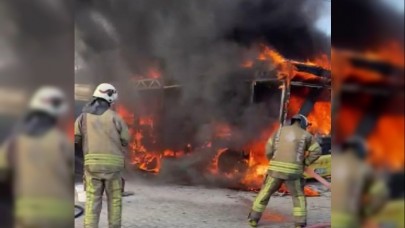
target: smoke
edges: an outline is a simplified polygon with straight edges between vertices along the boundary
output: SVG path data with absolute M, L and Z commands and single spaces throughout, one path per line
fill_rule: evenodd
M 396 41 L 403 45 L 404 35 L 404 15 L 391 8 L 381 0 L 369 1 L 365 2 L 360 0 L 341 0 L 333 2 L 332 8 L 333 46 L 341 48 L 363 51 L 381 47 L 389 42 Z M 346 15 L 350 12 L 356 12 L 354 13 L 350 13 L 350 16 Z
M 314 25 L 320 16 L 321 10 L 324 10 L 321 1 L 242 1 L 236 13 L 235 24 L 228 33 L 228 38 L 237 42 L 248 46 L 260 40 L 274 47 L 287 58 L 306 60 L 324 54 L 329 54 L 330 40 L 319 30 Z
M 2 82 L 3 85 L 12 85 L 31 90 L 35 89 L 39 86 L 46 84 L 56 85 L 66 89 L 69 95 L 73 95 L 73 71 L 72 67 L 73 59 L 73 27 L 72 6 L 70 1 L 61 0 L 57 1 L 46 1 L 48 0 L 34 1 L 10 0 L 2 2 L 0 7 L 2 12 L 2 28 L 0 32 L 2 40 L 5 44 L 4 48 L 7 48 L 7 52 L 2 52 L 1 57 L 9 60 L 7 65 L 1 66 Z
M 190 1 L 174 0 L 162 2 L 158 1 L 88 1 L 81 0 L 77 2 L 76 24 L 86 47 L 83 55 L 96 62 L 92 68 L 102 68 L 96 71 L 97 78 L 105 79 L 121 77 L 116 72 L 118 66 L 126 70 L 120 70 L 121 74 L 140 74 L 145 73 L 145 67 L 153 62 L 158 62 L 164 64 L 165 78 L 169 75 L 182 82 L 186 80 L 192 80 L 199 75 L 219 75 L 229 73 L 240 61 L 247 49 L 260 42 L 265 43 L 272 46 L 288 58 L 306 60 L 321 54 L 329 54 L 329 38 L 314 26 L 322 8 L 318 1 L 299 1 L 293 0 L 285 1 L 269 0 L 252 1 L 242 0 L 212 1 Z M 102 62 L 110 64 L 97 64 L 98 61 Z
M 120 101 L 138 113 L 148 113 L 162 106 L 163 111 L 158 112 L 161 122 L 158 132 L 163 144 L 179 148 L 187 143 L 200 144 L 207 140 L 214 130 L 215 123 L 228 123 L 236 135 L 236 139 L 227 146 L 238 148 L 259 135 L 261 130 L 268 127 L 278 119 L 280 96 L 271 97 L 267 102 L 251 103 L 251 84 L 246 80 L 254 77 L 254 71 L 241 68 L 241 63 L 248 58 L 254 58 L 258 55 L 257 44 L 262 43 L 273 47 L 288 58 L 302 60 L 310 59 L 322 53 L 329 55 L 330 39 L 314 26 L 322 8 L 318 1 L 309 1 L 290 0 L 286 1 L 272 0 L 251 1 L 247 0 L 207 0 L 203 1 L 185 0 L 155 1 L 151 0 L 87 1 L 77 1 L 76 25 L 79 35 L 77 39 L 81 45 L 75 50 L 81 59 L 82 65 L 76 73 L 76 82 L 88 82 L 96 84 L 105 81 L 109 81 L 119 85 Z M 179 89 L 143 92 L 136 91 L 129 80 L 137 75 L 147 76 L 151 68 L 159 69 L 166 85 L 182 85 Z M 148 98 L 151 96 L 164 101 L 163 104 Z
M 0 136 L 0 141 L 10 132 L 13 124 L 24 113 L 31 94 L 41 86 L 48 85 L 53 85 L 61 88 L 66 92 L 70 102 L 73 104 L 73 77 L 74 71 L 72 67 L 73 63 L 73 25 L 72 2 L 67 0 L 56 0 L 52 1 L 46 0 L 33 1 L 15 0 L 0 1 L 0 85 L 3 95 L 0 99 L 0 123 L 1 127 Z

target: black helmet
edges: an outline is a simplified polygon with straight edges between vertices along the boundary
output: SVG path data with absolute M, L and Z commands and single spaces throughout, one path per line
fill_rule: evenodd
M 343 151 L 352 150 L 358 158 L 363 159 L 365 159 L 367 155 L 367 150 L 368 150 L 366 141 L 362 137 L 358 136 L 351 136 L 343 142 L 341 147 Z
M 295 123 L 297 121 L 301 122 L 300 123 L 301 128 L 305 130 L 306 130 L 306 128 L 310 125 L 307 119 L 304 115 L 300 114 L 298 114 L 294 115 L 291 119 L 291 125 Z

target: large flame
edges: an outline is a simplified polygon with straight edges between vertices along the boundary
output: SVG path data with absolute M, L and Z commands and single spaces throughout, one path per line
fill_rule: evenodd
M 161 165 L 164 159 L 184 157 L 201 149 L 216 151 L 206 169 L 210 175 L 219 176 L 232 180 L 236 180 L 247 189 L 254 190 L 259 189 L 262 183 L 268 167 L 268 161 L 265 155 L 265 145 L 268 139 L 276 130 L 279 126 L 279 122 L 273 123 L 267 123 L 269 126 L 257 134 L 257 138 L 247 143 L 241 148 L 235 149 L 246 152 L 246 157 L 241 158 L 240 164 L 248 168 L 244 170 L 236 168 L 234 170 L 227 172 L 220 171 L 219 159 L 231 150 L 225 146 L 217 148 L 209 140 L 203 145 L 194 148 L 195 145 L 185 142 L 186 147 L 182 150 L 170 148 L 161 149 L 160 151 L 148 147 L 145 142 L 147 138 L 152 139 L 153 143 L 159 143 L 154 141 L 155 122 L 156 120 L 154 116 L 147 115 L 141 116 L 135 116 L 133 110 L 129 110 L 121 105 L 117 105 L 117 111 L 123 118 L 129 126 L 132 137 L 130 146 L 131 154 L 131 163 L 135 165 L 138 169 L 149 172 L 158 173 L 161 171 Z M 310 78 L 316 76 L 309 74 L 307 75 L 297 71 L 293 64 L 298 62 L 287 60 L 279 53 L 275 50 L 265 45 L 260 45 L 260 53 L 256 58 L 243 62 L 241 66 L 245 68 L 253 68 L 257 62 L 263 63 L 277 70 L 279 78 L 296 77 Z M 316 102 L 313 109 L 308 118 L 312 123 L 311 132 L 325 135 L 330 134 L 330 102 Z M 233 135 L 239 129 L 226 122 L 213 121 L 213 130 L 211 140 L 218 140 L 222 141 L 232 139 Z M 312 65 L 330 69 L 330 62 L 326 56 L 320 54 L 320 57 L 302 64 Z M 298 96 L 291 96 L 290 104 L 288 108 L 289 113 L 296 112 L 304 100 Z M 161 77 L 160 72 L 154 68 L 148 71 L 147 77 L 152 78 L 156 78 Z M 314 194 L 306 190 L 309 195 Z
M 313 108 L 309 114 L 307 118 L 311 125 L 308 127 L 308 131 L 313 134 L 322 135 L 330 135 L 331 131 L 331 101 L 316 101 Z M 294 96 L 291 96 L 289 102 L 288 113 L 294 114 L 299 112 L 299 110 L 303 104 L 306 98 L 298 95 Z
M 370 162 L 374 164 L 375 166 L 379 166 L 391 170 L 396 171 L 404 169 L 404 136 L 405 136 L 404 129 L 404 124 L 405 124 L 403 116 L 391 116 L 385 115 L 380 118 L 374 130 L 371 134 L 368 139 L 369 146 L 371 151 L 369 158 Z
M 149 116 L 145 116 L 140 118 L 135 118 L 135 115 L 121 104 L 122 105 L 117 105 L 116 109 L 117 113 L 121 116 L 128 126 L 131 136 L 131 141 L 129 147 L 131 154 L 131 163 L 137 166 L 141 170 L 149 172 L 157 173 L 160 171 L 161 163 L 161 159 L 162 155 L 154 151 L 150 151 L 144 146 L 143 141 L 146 133 L 143 128 L 147 128 L 153 130 L 147 133 L 149 133 L 148 137 L 154 138 L 153 131 L 154 126 L 154 122 L 153 117 Z
M 399 43 L 393 42 L 389 42 L 381 47 L 376 47 L 362 53 L 358 53 L 342 50 L 332 49 L 333 69 L 334 81 L 333 85 L 337 92 L 342 86 L 350 82 L 359 86 L 378 85 L 387 90 L 385 91 L 391 91 L 393 86 L 403 86 L 404 52 L 403 48 Z M 381 113 L 377 120 L 375 125 L 367 139 L 369 151 L 368 160 L 376 167 L 384 168 L 389 170 L 398 171 L 404 169 L 404 134 L 403 96 L 400 95 L 394 98 L 387 98 L 387 105 Z M 368 111 L 364 111 L 364 106 L 358 107 L 342 107 L 337 115 L 337 120 L 336 133 L 339 138 L 343 139 L 353 134 L 361 120 Z M 388 64 L 395 68 L 402 69 L 402 75 L 395 79 L 395 75 L 387 75 L 386 73 L 367 68 L 362 68 L 354 66 L 349 59 L 356 58 L 380 64 Z M 386 114 L 385 111 L 392 112 Z M 379 110 L 373 110 L 374 113 Z M 388 105 L 390 106 L 387 110 Z
M 249 59 L 242 62 L 241 66 L 244 68 L 252 68 L 255 64 L 255 62 L 269 62 L 268 66 L 275 68 L 278 72 L 278 78 L 281 79 L 287 78 L 291 80 L 296 77 L 299 77 L 305 79 L 310 79 L 317 78 L 316 76 L 309 73 L 299 72 L 293 64 L 302 64 L 310 66 L 320 67 L 326 70 L 331 70 L 331 62 L 329 57 L 324 54 L 320 54 L 316 57 L 312 59 L 309 59 L 304 62 L 289 60 L 285 58 L 278 52 L 274 49 L 264 44 L 259 44 L 259 53 L 256 59 Z
M 276 131 L 280 124 L 277 123 L 270 125 L 267 129 L 262 132 L 258 138 L 250 143 L 246 146 L 250 152 L 249 161 L 248 163 L 249 167 L 248 171 L 244 177 L 242 183 L 247 186 L 251 189 L 258 189 L 262 183 L 264 175 L 266 174 L 268 166 L 268 160 L 265 154 L 265 146 L 269 137 Z

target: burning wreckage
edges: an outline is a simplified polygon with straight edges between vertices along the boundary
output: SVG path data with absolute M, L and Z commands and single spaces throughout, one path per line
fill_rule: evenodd
M 115 105 L 115 109 L 129 126 L 132 139 L 129 147 L 128 162 L 134 170 L 141 172 L 148 176 L 152 175 L 157 179 L 165 182 L 209 185 L 246 190 L 256 190 L 260 188 L 268 163 L 264 150 L 266 141 L 281 123 L 286 123 L 292 115 L 298 113 L 306 115 L 311 124 L 309 131 L 317 137 L 322 147 L 323 156 L 310 168 L 322 177 L 329 177 L 331 173 L 331 74 L 328 57 L 324 56 L 312 62 L 302 62 L 287 60 L 274 50 L 266 46 L 261 46 L 259 55 L 251 60 L 247 60 L 240 65 L 238 71 L 230 82 L 237 87 L 239 91 L 225 91 L 230 96 L 243 90 L 239 107 L 256 105 L 265 117 L 258 125 L 240 127 L 240 122 L 224 118 L 215 119 L 215 114 L 191 126 L 186 122 L 193 122 L 192 118 L 176 114 L 177 118 L 170 117 L 170 110 L 178 109 L 182 102 L 181 95 L 185 86 L 175 83 L 163 77 L 160 68 L 150 68 L 147 77 L 135 77 L 124 86 L 131 84 L 134 100 L 129 102 L 122 101 Z M 76 111 L 80 112 L 82 106 L 90 97 L 91 88 L 86 85 L 76 85 Z M 315 196 L 320 194 L 307 187 L 305 194 Z M 244 112 L 242 116 L 248 116 L 247 122 L 256 115 Z M 234 115 L 241 115 L 241 110 L 233 109 Z M 200 112 L 210 112 L 201 107 Z M 123 86 L 115 82 L 118 87 Z M 202 105 L 195 103 L 197 107 Z

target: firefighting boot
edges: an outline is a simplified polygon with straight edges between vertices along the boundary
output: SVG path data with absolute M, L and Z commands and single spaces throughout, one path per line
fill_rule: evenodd
M 262 215 L 262 213 L 261 212 L 257 212 L 253 210 L 249 213 L 248 218 L 248 222 L 251 227 L 257 227 L 259 221 Z

